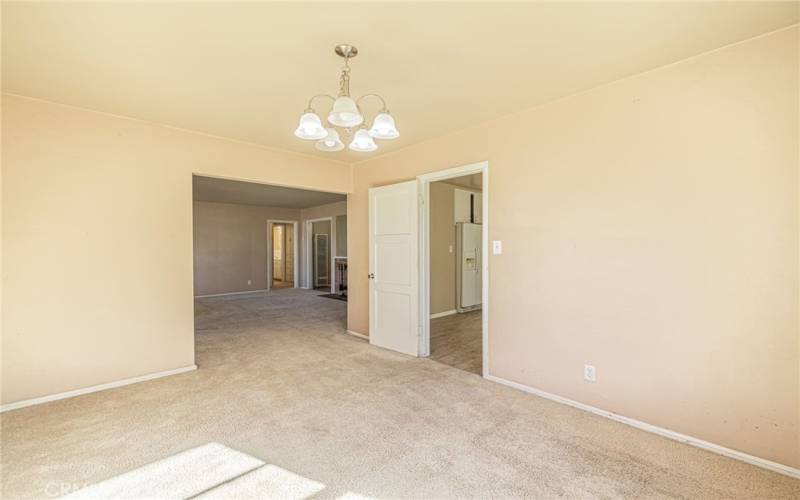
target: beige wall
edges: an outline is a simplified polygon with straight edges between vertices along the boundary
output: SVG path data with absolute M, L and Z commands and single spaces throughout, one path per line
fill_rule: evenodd
M 2 286 L 2 403 L 13 402 L 194 364 L 192 260 L 192 173 L 345 193 L 351 188 L 349 165 L 35 100 L 4 95 L 2 103 L 2 214 L 3 275 Z
M 355 165 L 353 194 L 348 198 L 350 271 L 349 329 L 368 334 L 367 188 L 413 178 L 420 173 L 486 160 L 490 161 L 490 239 L 503 240 L 504 254 L 490 257 L 490 371 L 494 375 L 791 466 L 800 466 L 798 419 L 800 404 L 798 318 L 798 33 L 797 27 L 733 46 Z M 583 382 L 581 369 L 586 362 L 597 367 L 597 383 Z
M 336 230 L 336 247 L 334 255 L 337 257 L 347 257 L 347 214 L 341 214 L 336 216 L 334 222 Z
M 194 295 L 201 295 L 265 289 L 267 285 L 267 220 L 300 220 L 300 209 L 293 209 L 195 201 L 193 205 Z
M 443 182 L 434 182 L 430 186 L 430 313 L 435 314 L 455 310 L 455 247 L 454 186 Z

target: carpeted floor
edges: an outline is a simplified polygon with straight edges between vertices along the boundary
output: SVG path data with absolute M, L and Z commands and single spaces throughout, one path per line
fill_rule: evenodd
M 317 297 L 317 292 L 290 289 L 242 296 L 204 299 L 197 302 L 197 371 L 2 414 L 2 468 L 3 498 L 39 498 L 105 479 L 205 443 L 218 442 L 325 486 L 315 497 L 448 498 L 800 498 L 800 482 L 483 380 L 472 374 L 429 360 L 412 358 L 380 349 L 343 333 L 346 303 Z

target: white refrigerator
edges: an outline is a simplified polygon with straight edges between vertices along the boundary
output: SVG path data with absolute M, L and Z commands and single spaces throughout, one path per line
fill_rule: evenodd
M 481 308 L 482 296 L 482 225 L 464 222 L 456 223 L 456 304 L 458 313 Z

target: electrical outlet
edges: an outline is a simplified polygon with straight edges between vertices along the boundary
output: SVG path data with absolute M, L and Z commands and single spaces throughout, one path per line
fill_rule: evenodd
M 596 370 L 595 366 L 591 365 L 584 365 L 584 379 L 587 381 L 592 382 L 596 382 Z
M 453 253 L 453 245 L 449 245 L 449 253 Z
M 248 285 L 252 285 L 252 280 L 248 280 L 247 283 Z

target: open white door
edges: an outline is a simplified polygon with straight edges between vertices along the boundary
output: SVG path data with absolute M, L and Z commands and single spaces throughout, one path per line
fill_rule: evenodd
M 397 184 L 369 189 L 369 288 L 370 298 L 369 302 L 370 322 L 369 339 L 371 344 L 414 356 L 419 355 L 418 234 L 418 184 L 416 180 Z

